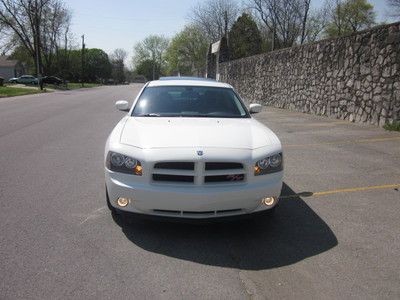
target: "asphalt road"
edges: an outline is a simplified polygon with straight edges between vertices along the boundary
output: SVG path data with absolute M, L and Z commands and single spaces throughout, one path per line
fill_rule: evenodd
M 114 101 L 121 99 L 133 100 L 141 85 L 129 85 L 0 99 L 0 299 L 7 299 L 122 299 L 195 298 L 218 299 L 277 299 L 400 298 L 400 133 L 386 133 L 383 129 L 276 109 L 268 108 L 256 117 L 272 128 L 282 140 L 285 152 L 285 183 L 282 200 L 274 218 L 210 225 L 192 225 L 137 221 L 128 219 L 114 220 L 105 205 L 103 170 L 103 150 L 106 137 L 124 113 L 114 110 Z

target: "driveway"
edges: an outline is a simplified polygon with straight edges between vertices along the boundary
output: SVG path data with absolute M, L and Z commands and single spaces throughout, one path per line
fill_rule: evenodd
M 346 298 L 400 298 L 400 292 L 400 134 L 387 132 L 383 129 L 277 109 L 267 108 L 255 117 L 277 133 L 284 145 L 285 179 L 281 202 L 274 217 L 261 219 L 200 226 L 160 222 L 148 222 L 125 218 L 114 220 L 105 205 L 103 166 L 104 143 L 111 130 L 124 114 L 114 109 L 114 101 L 121 99 L 133 100 L 142 85 L 128 85 L 0 99 L 0 299 L 45 299 L 64 298 L 115 299 L 202 298 L 210 299 L 319 298 L 329 299 Z

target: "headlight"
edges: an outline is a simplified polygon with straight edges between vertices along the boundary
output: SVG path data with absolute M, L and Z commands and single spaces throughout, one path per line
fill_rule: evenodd
M 261 160 L 259 160 L 256 164 L 257 166 L 263 170 L 268 168 L 269 164 L 269 158 L 265 158 Z
M 276 168 L 280 166 L 282 162 L 282 159 L 281 154 L 276 154 L 269 157 L 269 163 L 272 168 Z
M 112 171 L 118 172 L 135 175 L 141 176 L 142 174 L 142 167 L 140 161 L 137 160 L 131 157 L 114 152 L 110 151 L 107 156 L 106 163 L 107 168 Z
M 275 154 L 257 161 L 254 167 L 254 174 L 255 176 L 273 173 L 278 172 L 283 170 L 282 153 L 278 153 L 280 154 Z

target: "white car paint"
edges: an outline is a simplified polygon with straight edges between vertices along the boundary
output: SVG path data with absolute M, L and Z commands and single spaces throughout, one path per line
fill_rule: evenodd
M 105 161 L 110 150 L 131 157 L 141 162 L 143 175 L 139 176 L 111 171 L 105 166 L 106 185 L 110 203 L 115 208 L 124 211 L 142 214 L 192 218 L 204 218 L 230 216 L 253 213 L 273 208 L 278 200 L 282 185 L 283 171 L 258 176 L 254 176 L 254 168 L 257 161 L 266 157 L 282 152 L 281 143 L 275 134 L 268 128 L 253 118 L 236 118 L 132 117 L 131 113 L 143 89 L 141 89 L 128 114 L 115 126 L 105 145 Z M 230 85 L 214 81 L 180 80 L 152 81 L 145 86 L 178 85 L 223 87 L 232 89 Z M 158 162 L 194 162 L 194 170 L 155 170 L 154 165 Z M 154 182 L 152 173 L 178 175 L 194 175 L 194 182 Z M 245 179 L 241 181 L 210 183 L 204 183 L 205 176 L 234 174 L 239 172 L 245 173 Z M 204 165 L 208 162 L 234 162 L 243 164 L 243 170 L 205 170 Z M 130 198 L 130 203 L 125 207 L 118 206 L 116 201 L 119 197 Z M 261 200 L 266 197 L 276 197 L 276 202 L 271 206 L 264 205 Z
M 124 100 L 120 100 L 115 103 L 116 108 L 122 111 L 129 110 L 129 105 L 128 101 Z

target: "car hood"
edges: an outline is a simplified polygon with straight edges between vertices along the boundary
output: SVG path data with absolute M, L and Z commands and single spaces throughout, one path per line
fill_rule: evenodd
M 253 149 L 274 144 L 280 144 L 280 142 L 274 133 L 269 129 L 254 119 L 250 118 L 239 119 L 217 118 L 175 118 L 153 117 L 128 117 L 122 130 L 120 138 L 120 143 L 146 149 L 157 148 L 173 148 L 188 147 L 205 148 L 210 147 L 242 149 Z

